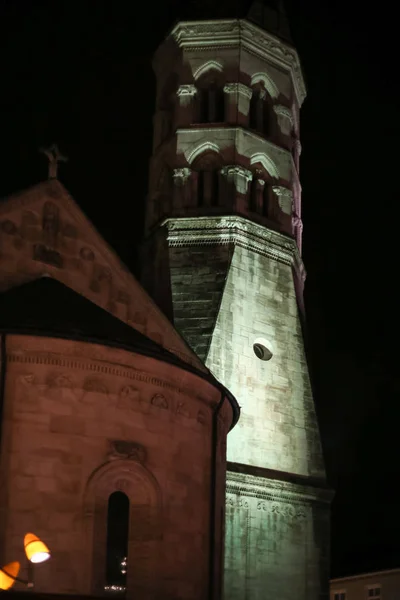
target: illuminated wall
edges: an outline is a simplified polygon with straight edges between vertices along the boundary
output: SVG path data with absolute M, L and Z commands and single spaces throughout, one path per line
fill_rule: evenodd
M 179 23 L 156 54 L 154 65 L 157 79 L 154 148 L 151 164 L 146 226 L 144 281 L 160 306 L 170 315 L 176 327 L 217 378 L 235 394 L 241 406 L 241 419 L 228 438 L 225 557 L 225 597 L 233 600 L 271 597 L 311 599 L 324 598 L 328 593 L 329 503 L 318 427 L 306 361 L 302 328 L 304 269 L 301 257 L 302 230 L 299 161 L 301 153 L 299 111 L 306 94 L 299 59 L 294 48 L 244 19 Z

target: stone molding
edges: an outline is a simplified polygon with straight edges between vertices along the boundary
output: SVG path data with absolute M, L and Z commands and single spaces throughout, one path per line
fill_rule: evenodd
M 268 59 L 275 65 L 291 72 L 296 95 L 300 107 L 306 96 L 306 89 L 297 52 L 270 33 L 245 20 L 218 20 L 210 21 L 179 22 L 173 29 L 171 34 L 180 48 L 188 47 L 202 49 L 213 47 L 229 47 L 242 45 L 251 52 L 264 59 Z
M 274 105 L 273 108 L 274 112 L 278 115 L 280 115 L 286 118 L 290 121 L 291 125 L 293 125 L 293 117 L 291 111 L 286 107 L 282 105 Z
M 237 191 L 242 194 L 247 194 L 248 183 L 252 178 L 252 173 L 247 169 L 241 166 L 235 165 L 228 166 L 224 166 L 221 170 L 222 175 L 226 177 L 228 181 L 234 183 Z
M 180 96 L 193 96 L 197 93 L 197 89 L 195 85 L 193 84 L 181 84 L 177 90 L 177 95 Z
M 285 502 L 294 505 L 308 505 L 312 504 L 329 505 L 333 497 L 333 493 L 330 489 L 319 488 L 265 478 L 248 474 L 238 473 L 227 470 L 226 490 L 227 495 L 231 495 L 272 501 L 273 502 Z
M 180 85 L 176 93 L 180 100 L 180 105 L 183 106 L 187 106 L 191 103 L 192 99 L 196 94 L 197 93 L 197 89 L 195 85 L 191 84 L 183 84 L 185 85 Z
M 277 121 L 282 133 L 285 135 L 290 135 L 294 122 L 293 116 L 290 110 L 286 107 L 282 105 L 274 105 L 273 107 L 274 111 L 277 116 Z
M 291 152 L 273 143 L 254 132 L 249 131 L 241 127 L 208 127 L 200 128 L 195 127 L 191 128 L 177 128 L 177 150 L 179 154 L 183 154 L 189 165 L 202 153 L 206 151 L 211 151 L 221 154 L 226 148 L 235 147 L 238 154 L 250 160 L 250 165 L 260 162 L 272 177 L 283 179 L 290 182 L 293 176 L 294 165 Z
M 273 186 L 273 191 L 278 197 L 279 206 L 284 213 L 288 215 L 292 215 L 293 205 L 293 194 L 291 190 L 283 186 Z
M 296 139 L 294 143 L 295 145 L 296 151 L 299 157 L 300 157 L 302 151 L 302 147 L 301 143 L 299 139 Z
M 92 373 L 99 373 L 109 376 L 132 380 L 159 387 L 184 396 L 192 398 L 209 407 L 209 401 L 196 394 L 193 388 L 182 388 L 160 378 L 133 368 L 117 366 L 113 364 L 108 365 L 103 363 L 98 364 L 93 361 L 73 357 L 69 358 L 46 353 L 28 351 L 23 353 L 16 351 L 7 353 L 7 362 L 11 363 L 49 365 L 53 367 L 60 367 L 77 371 L 88 371 Z M 139 390 L 128 390 L 132 387 L 124 383 L 117 393 L 119 396 L 128 394 L 133 391 L 137 392 L 139 397 Z M 153 402 L 154 396 L 147 403 L 159 406 L 159 404 Z M 105 385 L 101 387 L 106 391 L 102 393 L 109 393 Z M 28 383 L 34 384 L 34 380 L 30 381 Z
M 161 224 L 167 228 L 167 239 L 171 247 L 218 244 L 235 244 L 293 267 L 304 282 L 306 274 L 303 263 L 295 240 L 242 217 L 230 215 L 228 216 L 167 219 Z
M 223 91 L 228 94 L 241 94 L 246 97 L 246 98 L 251 99 L 253 91 L 245 85 L 241 83 L 229 83 L 224 86 L 224 90 Z

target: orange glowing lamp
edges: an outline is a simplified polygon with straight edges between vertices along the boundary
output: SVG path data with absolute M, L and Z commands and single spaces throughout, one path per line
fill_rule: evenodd
M 40 563 L 45 561 L 50 558 L 50 552 L 47 546 L 35 535 L 31 533 L 27 533 L 24 538 L 24 547 L 26 555 L 29 561 L 33 563 Z
M 33 587 L 32 570 L 32 564 L 44 562 L 50 558 L 50 552 L 47 546 L 35 535 L 31 533 L 27 533 L 24 538 L 24 545 L 25 553 L 29 561 L 28 565 L 29 565 L 28 571 L 29 579 L 25 580 L 18 577 L 20 569 L 20 563 L 16 561 L 8 564 L 3 567 L 0 567 L 0 590 L 7 590 L 11 588 L 16 581 L 29 587 Z
M 17 580 L 20 568 L 20 563 L 16 561 L 17 562 L 12 562 L 6 565 L 0 569 L 0 590 L 6 590 L 12 587 L 16 580 Z

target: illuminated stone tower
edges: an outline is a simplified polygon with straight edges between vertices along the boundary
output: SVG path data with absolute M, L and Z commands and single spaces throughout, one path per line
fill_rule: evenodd
M 317 423 L 304 348 L 302 328 L 304 271 L 301 255 L 302 222 L 301 210 L 299 110 L 306 93 L 298 55 L 290 43 L 267 30 L 260 5 L 254 4 L 247 18 L 179 22 L 157 52 L 154 61 L 157 84 L 153 155 L 150 166 L 150 185 L 147 209 L 143 283 L 194 350 L 217 378 L 237 396 L 242 410 L 240 421 L 228 438 L 227 458 L 225 556 L 224 596 L 229 600 L 270 598 L 311 600 L 328 596 L 329 500 Z

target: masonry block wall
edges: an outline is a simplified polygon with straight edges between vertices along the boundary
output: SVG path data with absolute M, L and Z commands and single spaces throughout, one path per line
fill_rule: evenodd
M 172 310 L 173 323 L 213 374 L 236 395 L 242 410 L 238 426 L 228 437 L 227 509 L 225 547 L 225 597 L 233 600 L 272 597 L 317 600 L 328 596 L 329 501 L 317 422 L 305 354 L 302 327 L 302 296 L 305 272 L 301 257 L 302 224 L 299 160 L 301 150 L 299 112 L 306 93 L 297 50 L 265 30 L 243 19 L 188 22 L 178 23 L 155 56 L 154 66 L 157 80 L 156 123 L 146 220 L 146 251 L 157 254 L 156 260 L 169 274 L 168 284 L 154 298 Z
M 103 595 L 105 581 L 107 502 L 111 493 L 118 490 L 127 494 L 130 503 L 128 549 L 127 597 L 146 599 L 165 598 L 209 599 L 210 584 L 220 591 L 226 460 L 226 435 L 232 423 L 232 409 L 219 387 L 185 370 L 125 350 L 69 340 L 17 335 L 7 335 L 3 360 L 4 396 L 1 455 L 1 515 L 3 528 L 0 548 L 2 564 L 19 559 L 24 567 L 22 536 L 30 530 L 46 540 L 53 558 L 35 569 L 36 590 L 41 592 Z

